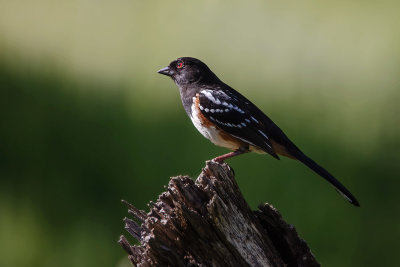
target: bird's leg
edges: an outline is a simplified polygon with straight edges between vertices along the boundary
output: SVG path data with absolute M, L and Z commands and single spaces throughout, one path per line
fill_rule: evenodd
M 241 147 L 235 151 L 219 156 L 211 160 L 219 163 L 221 163 L 225 160 L 233 157 L 239 155 L 250 152 L 248 148 L 249 147 Z

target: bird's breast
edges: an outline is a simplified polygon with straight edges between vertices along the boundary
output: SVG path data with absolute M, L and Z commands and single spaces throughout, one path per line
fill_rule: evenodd
M 240 140 L 222 130 L 204 116 L 199 108 L 199 99 L 198 94 L 193 98 L 193 102 L 191 108 L 191 119 L 194 125 L 201 134 L 215 144 L 215 145 L 228 148 L 232 150 L 235 150 L 242 146 L 243 146 L 243 142 Z

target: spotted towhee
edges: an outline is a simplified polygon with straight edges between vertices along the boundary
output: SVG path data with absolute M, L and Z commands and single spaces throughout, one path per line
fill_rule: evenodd
M 252 103 L 238 92 L 220 80 L 204 63 L 197 59 L 189 57 L 183 57 L 173 61 L 166 67 L 158 71 L 158 73 L 170 76 L 179 88 L 182 101 L 185 110 L 200 133 L 216 145 L 228 148 L 234 151 L 212 159 L 219 162 L 237 155 L 249 152 L 268 153 L 278 160 L 280 155 L 299 160 L 333 185 L 337 191 L 343 195 L 352 205 L 359 206 L 358 200 L 337 180 L 327 171 L 303 153 L 283 132 L 274 122 Z

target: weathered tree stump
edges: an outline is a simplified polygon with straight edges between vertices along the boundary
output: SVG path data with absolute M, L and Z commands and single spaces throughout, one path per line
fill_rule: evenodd
M 167 190 L 160 195 L 156 203 L 151 203 L 151 208 L 148 214 L 127 203 L 129 212 L 137 221 L 125 217 L 125 229 L 136 239 L 141 243 L 137 246 L 131 246 L 125 237 L 121 236 L 119 242 L 128 254 L 131 262 L 136 266 L 319 266 L 307 245 L 297 234 L 295 228 L 284 221 L 278 211 L 269 204 L 260 205 L 258 211 L 252 211 L 244 199 L 234 178 L 234 172 L 227 163 L 220 164 L 209 160 L 202 172 L 195 182 L 188 177 L 181 176 L 170 179 Z

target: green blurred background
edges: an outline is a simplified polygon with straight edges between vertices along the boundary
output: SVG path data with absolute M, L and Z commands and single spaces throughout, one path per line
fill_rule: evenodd
M 251 154 L 229 160 L 244 195 L 253 208 L 264 202 L 272 203 L 306 240 L 322 266 L 400 266 L 400 214 L 399 210 L 400 134 L 399 108 L 400 92 L 400 26 L 398 1 L 152 1 L 49 1 L 0 1 L 0 266 L 124 266 L 126 256 L 116 241 L 123 232 L 122 218 L 128 214 L 119 199 L 125 199 L 146 210 L 148 200 L 155 200 L 171 176 L 182 174 L 198 177 L 204 161 L 227 151 L 213 145 L 199 134 L 184 113 L 176 87 L 171 80 L 155 72 L 179 56 L 191 56 L 201 58 L 226 82 L 250 98 L 276 122 L 304 151 L 338 177 L 359 199 L 362 208 L 352 207 L 324 181 L 299 163 L 288 159 L 277 161 L 271 157 Z

